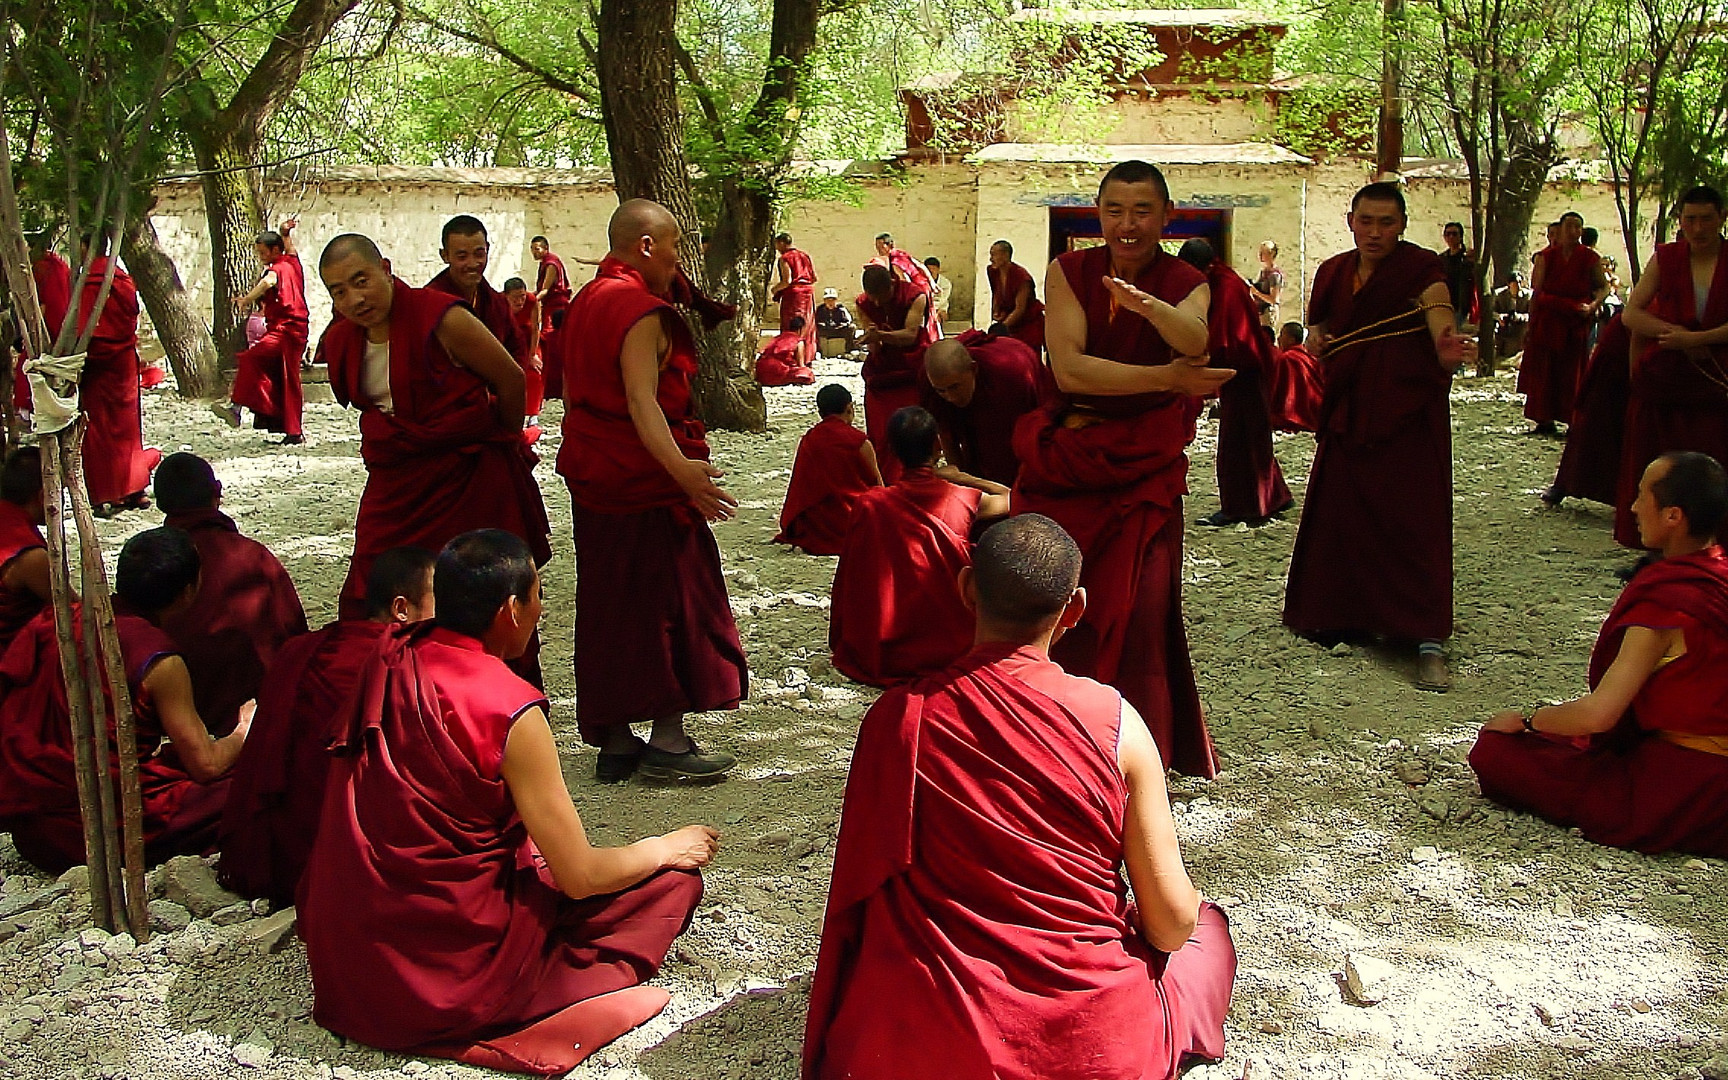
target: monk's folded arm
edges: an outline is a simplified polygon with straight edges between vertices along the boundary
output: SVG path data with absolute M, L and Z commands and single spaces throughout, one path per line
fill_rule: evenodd
M 1541 707 L 1534 724 L 1541 733 L 1568 736 L 1583 736 L 1606 732 L 1614 727 L 1671 647 L 1679 643 L 1680 630 L 1632 626 L 1627 629 L 1615 659 L 1594 690 L 1582 697 L 1557 705 Z
M 1178 305 L 1170 305 L 1154 297 L 1148 319 L 1178 356 L 1197 356 L 1206 352 L 1209 341 L 1207 318 L 1210 306 L 1210 285 L 1200 283 Z
M 1046 346 L 1049 352 L 1051 370 L 1059 389 L 1068 394 L 1127 395 L 1170 390 L 1167 366 L 1145 366 L 1126 364 L 1084 354 L 1087 333 L 1085 312 L 1066 281 L 1066 276 L 1058 264 L 1052 263 L 1046 277 Z M 1203 333 L 1200 351 L 1205 350 Z
M 555 743 L 543 710 L 536 706 L 523 713 L 514 723 L 506 739 L 501 773 L 529 836 L 544 857 L 559 889 L 574 899 L 619 892 L 636 884 L 669 865 L 665 837 L 648 838 L 620 848 L 598 848 L 591 845 L 565 783 Z
M 1678 327 L 1652 314 L 1648 309 L 1656 299 L 1660 278 L 1657 258 L 1653 255 L 1628 298 L 1622 317 L 1625 326 L 1636 335 L 1646 338 L 1656 338 Z M 1637 357 L 1637 350 L 1633 349 L 1633 357 Z
M 1136 710 L 1123 701 L 1117 760 L 1128 786 L 1123 855 L 1140 917 L 1142 934 L 1153 947 L 1165 952 L 1175 952 L 1190 939 L 1198 922 L 1200 898 L 1185 869 L 1169 804 L 1164 765 L 1148 729 Z
M 439 342 L 454 361 L 486 382 L 496 398 L 499 423 L 507 430 L 518 431 L 523 425 L 525 398 L 525 378 L 522 368 L 479 318 L 463 306 L 451 306 L 439 321 L 436 331 Z
M 242 722 L 232 733 L 219 739 L 212 739 L 195 706 L 190 675 L 183 659 L 177 655 L 168 655 L 157 660 L 146 675 L 143 686 L 154 703 L 164 731 L 190 777 L 198 783 L 210 783 L 228 773 L 238 758 L 249 728 L 250 718 L 243 709 Z

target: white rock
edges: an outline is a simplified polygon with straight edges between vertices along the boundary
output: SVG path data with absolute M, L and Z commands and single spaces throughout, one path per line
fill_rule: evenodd
M 1410 852 L 1411 861 L 1418 864 L 1424 864 L 1438 861 L 1440 854 L 1436 847 L 1428 845 L 1423 845 L 1417 847 Z
M 80 932 L 78 939 L 79 944 L 86 948 L 92 948 L 99 947 L 108 941 L 110 937 L 107 931 L 97 927 L 90 927 Z
M 235 1045 L 232 1052 L 235 1061 L 241 1065 L 250 1068 L 257 1068 L 266 1064 L 273 1055 L 273 1050 L 250 1042 L 242 1042 Z
M 131 956 L 137 949 L 136 940 L 128 933 L 122 933 L 113 936 L 101 945 L 100 952 L 111 960 L 120 960 Z
M 1361 954 L 1350 954 L 1345 960 L 1344 981 L 1344 990 L 1346 998 L 1350 1003 L 1365 1007 L 1375 1005 L 1387 996 L 1389 984 L 1397 976 L 1397 969 L 1387 961 L 1374 957 Z

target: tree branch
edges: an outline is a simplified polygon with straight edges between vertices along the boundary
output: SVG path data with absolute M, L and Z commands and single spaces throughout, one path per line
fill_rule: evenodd
M 409 13 L 417 22 L 462 41 L 484 48 L 520 71 L 536 78 L 548 88 L 575 98 L 592 109 L 599 109 L 598 97 L 587 88 L 535 61 L 506 45 L 489 29 L 484 32 L 477 32 L 440 20 L 418 8 L 410 8 Z M 590 44 L 579 36 L 584 50 L 592 53 Z

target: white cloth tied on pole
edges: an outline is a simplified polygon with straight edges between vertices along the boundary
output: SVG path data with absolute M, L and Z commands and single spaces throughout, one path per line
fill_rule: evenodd
M 79 381 L 86 362 L 86 353 L 79 353 L 62 356 L 47 356 L 26 360 L 22 367 L 28 379 L 32 404 L 32 431 L 38 435 L 57 433 L 70 426 L 79 416 Z M 65 387 L 64 395 L 58 387 Z

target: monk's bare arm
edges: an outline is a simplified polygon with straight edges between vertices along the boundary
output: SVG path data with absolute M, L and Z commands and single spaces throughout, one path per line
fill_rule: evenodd
M 285 254 L 297 256 L 298 250 L 292 235 L 293 231 L 298 225 L 298 217 L 289 217 L 280 223 L 278 232 L 282 240 Z
M 1428 330 L 1434 342 L 1440 364 L 1449 371 L 1455 371 L 1464 364 L 1476 359 L 1476 347 L 1473 341 L 1459 336 L 1456 331 L 1449 290 L 1445 282 L 1437 282 L 1428 286 L 1419 297 Z
M 1063 393 L 1117 396 L 1169 390 L 1201 397 L 1214 392 L 1235 373 L 1227 369 L 1210 369 L 1185 359 L 1161 366 L 1131 365 L 1085 354 L 1087 327 L 1084 310 L 1073 293 L 1059 264 L 1051 263 L 1046 280 L 1046 341 L 1052 374 Z
M 1198 919 L 1200 898 L 1185 869 L 1169 803 L 1165 779 L 1165 767 L 1145 723 L 1133 707 L 1123 701 L 1117 759 L 1128 788 L 1124 842 L 1125 862 L 1141 923 L 1142 936 L 1154 947 L 1165 952 L 1175 952 L 1192 937 Z
M 878 460 L 873 446 L 870 442 L 866 441 L 860 445 L 860 453 L 866 465 L 867 473 L 872 479 L 875 486 L 884 486 L 884 481 L 880 469 Z
M 778 299 L 782 293 L 790 284 L 790 270 L 787 260 L 783 254 L 776 259 L 776 280 L 771 289 L 771 298 Z
M 1028 317 L 1033 291 L 1033 284 L 1029 277 L 1022 284 L 1015 296 L 1012 309 L 1001 321 L 1006 328 L 1011 329 L 1019 327 Z
M 255 702 L 247 702 L 240 710 L 239 721 L 233 732 L 219 739 L 212 739 L 196 708 L 189 672 L 180 656 L 170 655 L 158 660 L 144 678 L 144 687 L 153 702 L 164 731 L 189 775 L 196 782 L 206 784 L 222 777 L 231 770 L 240 753 L 250 728 Z
M 1006 517 L 1010 514 L 1010 495 L 1006 490 L 1002 490 L 1000 484 L 991 485 L 998 490 L 984 489 L 976 516 L 978 520 L 990 521 Z M 987 480 L 980 483 L 989 483 Z
M 9 564 L 0 578 L 9 589 L 26 591 L 45 602 L 52 601 L 50 563 L 46 548 L 33 548 L 22 553 Z
M 711 862 L 718 842 L 718 832 L 696 824 L 669 834 L 643 839 L 623 847 L 605 848 L 592 846 L 566 786 L 552 733 L 543 710 L 535 706 L 516 719 L 506 739 L 502 768 L 503 779 L 529 836 L 543 856 L 560 891 L 575 899 L 623 891 L 663 869 L 697 869 Z
M 274 270 L 267 270 L 260 278 L 253 288 L 245 294 L 235 297 L 233 301 L 235 307 L 243 310 L 251 307 L 255 304 L 272 288 L 276 286 L 278 279 Z
M 1604 270 L 1599 260 L 1597 265 L 1592 272 L 1593 283 L 1592 294 L 1592 300 L 1584 306 L 1587 313 L 1593 316 L 1600 308 L 1610 292 L 1610 287 Z
M 1566 736 L 1586 736 L 1608 731 L 1616 725 L 1637 694 L 1655 671 L 1662 659 L 1680 646 L 1683 634 L 1677 629 L 1658 629 L 1636 626 L 1627 628 L 1615 659 L 1594 690 L 1584 696 L 1561 704 L 1540 707 L 1533 718 L 1535 729 L 1542 733 Z M 1486 724 L 1486 729 L 1515 733 L 1523 730 L 1522 711 L 1510 710 L 1496 715 Z
M 645 447 L 690 497 L 696 508 L 710 522 L 729 519 L 736 512 L 737 501 L 714 482 L 725 474 L 708 462 L 686 458 L 674 440 L 657 398 L 661 356 L 670 346 L 659 314 L 641 318 L 627 333 L 621 349 L 620 363 L 629 412 L 636 432 Z
M 525 396 L 525 378 L 521 367 L 499 341 L 472 312 L 462 306 L 451 306 L 439 321 L 436 331 L 437 338 L 453 361 L 475 374 L 489 385 L 496 400 L 496 411 L 500 424 L 508 431 L 518 431 L 523 427 Z
M 539 350 L 541 342 L 541 322 L 537 308 L 533 313 L 535 317 L 530 320 L 528 330 L 527 355 L 533 355 Z
M 1208 312 L 1210 304 L 1210 289 L 1208 284 L 1197 285 L 1179 304 L 1171 305 L 1156 297 L 1143 292 L 1121 279 L 1105 278 L 1106 284 L 1122 307 L 1135 311 L 1152 324 L 1176 354 L 1183 356 L 1195 356 L 1205 353 L 1208 343 Z
M 916 345 L 924 324 L 928 307 L 928 296 L 920 296 L 909 306 L 904 325 L 900 328 L 895 330 L 876 329 L 876 341 L 889 346 L 903 348 Z
M 1540 292 L 1545 278 L 1545 270 L 1546 262 L 1545 258 L 1540 252 L 1533 257 L 1533 263 L 1530 280 L 1532 294 Z

